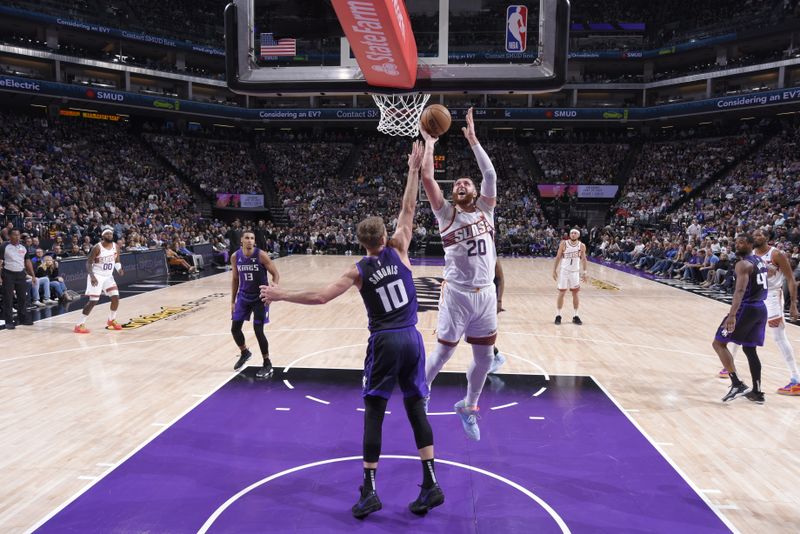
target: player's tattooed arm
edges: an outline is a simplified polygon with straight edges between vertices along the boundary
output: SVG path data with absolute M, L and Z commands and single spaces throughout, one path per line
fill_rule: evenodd
M 87 263 L 86 265 L 90 280 L 92 286 L 96 286 L 98 282 L 94 274 L 93 270 L 93 266 L 99 254 L 99 250 L 100 244 L 96 244 L 92 249 L 89 254 L 87 258 Z

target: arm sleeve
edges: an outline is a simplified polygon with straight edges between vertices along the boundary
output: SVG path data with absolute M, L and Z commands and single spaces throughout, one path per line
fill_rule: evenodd
M 497 178 L 495 169 L 489 157 L 480 144 L 477 144 L 472 147 L 478 164 L 482 174 L 481 195 L 490 198 L 496 198 L 496 182 Z

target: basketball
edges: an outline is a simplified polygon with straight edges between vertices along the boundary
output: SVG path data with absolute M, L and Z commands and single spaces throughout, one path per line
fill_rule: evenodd
M 423 112 L 420 119 L 421 127 L 430 135 L 434 137 L 439 137 L 449 130 L 452 120 L 449 110 L 445 106 L 438 104 L 434 104 L 427 107 Z

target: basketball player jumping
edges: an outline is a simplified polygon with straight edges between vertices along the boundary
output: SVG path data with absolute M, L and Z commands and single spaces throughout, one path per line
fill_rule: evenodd
M 582 322 L 578 315 L 580 283 L 586 281 L 587 268 L 586 247 L 580 240 L 581 232 L 574 228 L 569 231 L 569 239 L 561 242 L 558 249 L 553 270 L 553 278 L 558 284 L 557 313 L 555 319 L 555 324 L 560 326 L 562 319 L 562 311 L 567 290 L 572 291 L 573 310 L 574 310 L 572 322 L 580 326 Z
M 468 384 L 466 397 L 455 404 L 455 410 L 461 419 L 465 431 L 470 439 L 479 440 L 478 401 L 493 361 L 493 347 L 497 334 L 497 297 L 494 283 L 496 255 L 494 241 L 494 210 L 496 203 L 496 173 L 491 161 L 476 138 L 472 107 L 467 114 L 467 127 L 461 130 L 472 148 L 483 177 L 480 197 L 471 178 L 459 178 L 453 185 L 453 204 L 446 200 L 438 184 L 434 179 L 433 146 L 425 132 L 426 146 L 422 170 L 423 185 L 437 221 L 445 250 L 444 280 L 437 325 L 438 345 L 428 359 L 426 367 L 426 376 L 429 388 L 438 373 L 451 357 L 462 336 L 472 346 L 473 360 L 467 373 Z
M 234 253 L 231 258 L 232 274 L 232 300 L 231 305 L 232 321 L 231 332 L 236 343 L 240 350 L 240 356 L 234 367 L 234 371 L 239 371 L 252 355 L 246 344 L 242 329 L 244 321 L 249 321 L 252 312 L 253 318 L 253 327 L 263 359 L 263 365 L 256 372 L 256 379 L 267 379 L 272 375 L 273 371 L 269 353 L 269 345 L 264 332 L 264 324 L 269 323 L 269 307 L 260 300 L 259 287 L 269 285 L 267 273 L 272 276 L 272 284 L 277 285 L 279 281 L 279 273 L 274 263 L 266 252 L 255 247 L 255 234 L 251 231 L 244 231 L 241 238 L 241 248 Z
M 415 143 L 408 159 L 409 173 L 395 232 L 389 240 L 381 217 L 369 217 L 357 225 L 357 238 L 369 254 L 351 267 L 335 282 L 320 290 L 290 291 L 279 288 L 262 286 L 261 295 L 265 302 L 282 300 L 302 304 L 323 304 L 343 294 L 353 286 L 358 288 L 367 310 L 370 334 L 365 362 L 362 397 L 365 405 L 363 445 L 363 483 L 358 501 L 350 510 L 357 519 L 383 508 L 375 488 L 375 479 L 381 450 L 382 426 L 387 403 L 397 382 L 404 395 L 404 405 L 413 431 L 423 470 L 423 480 L 419 497 L 408 506 L 413 513 L 422 515 L 444 502 L 444 495 L 435 478 L 433 435 L 424 407 L 424 398 L 429 394 L 425 378 L 425 354 L 423 340 L 416 328 L 418 303 L 407 249 L 411 240 L 418 188 L 419 172 L 423 151 L 422 143 Z M 435 139 L 427 139 L 432 155 Z
M 115 268 L 123 277 L 124 273 L 120 260 L 120 253 L 114 238 L 114 229 L 106 224 L 101 231 L 101 242 L 94 245 L 87 259 L 87 285 L 85 293 L 90 299 L 83 309 L 81 318 L 74 328 L 74 333 L 85 334 L 91 333 L 85 324 L 92 310 L 99 300 L 101 294 L 104 293 L 111 298 L 110 312 L 107 322 L 107 329 L 114 330 L 122 330 L 122 326 L 117 323 L 116 316 L 119 304 L 119 292 L 113 274 Z
M 752 402 L 763 404 L 765 399 L 761 387 L 761 365 L 756 348 L 763 345 L 767 320 L 767 308 L 764 302 L 768 293 L 768 270 L 761 258 L 753 254 L 753 236 L 744 233 L 735 239 L 736 254 L 743 260 L 736 263 L 735 271 L 736 277 L 736 285 L 730 311 L 719 327 L 712 345 L 724 367 L 728 370 L 732 385 L 728 393 L 721 399 L 724 403 L 743 395 Z M 748 359 L 753 385 L 752 389 L 747 386 L 738 378 L 733 357 L 727 346 L 730 341 L 741 346 Z

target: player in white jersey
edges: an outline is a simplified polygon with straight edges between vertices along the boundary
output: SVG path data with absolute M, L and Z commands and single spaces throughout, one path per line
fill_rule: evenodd
M 445 199 L 439 185 L 434 179 L 433 154 L 434 143 L 427 142 L 430 136 L 423 132 L 426 142 L 422 171 L 423 184 L 439 227 L 445 252 L 445 266 L 437 329 L 438 345 L 426 362 L 426 379 L 429 386 L 451 356 L 462 337 L 472 346 L 473 360 L 467 374 L 468 385 L 466 397 L 455 404 L 455 411 L 460 417 L 467 435 L 474 440 L 481 439 L 477 422 L 479 398 L 493 360 L 493 348 L 497 333 L 497 297 L 494 283 L 496 255 L 494 243 L 494 210 L 496 202 L 496 173 L 490 159 L 478 142 L 475 132 L 472 107 L 467 114 L 467 128 L 461 128 L 474 153 L 483 177 L 479 196 L 471 178 L 460 178 L 453 183 L 452 204 Z
M 90 332 L 85 325 L 87 318 L 103 292 L 111 298 L 111 311 L 107 323 L 107 329 L 116 330 L 123 329 L 115 320 L 119 302 L 119 292 L 113 274 L 115 268 L 122 276 L 124 274 L 120 260 L 120 255 L 117 245 L 114 240 L 114 229 L 109 226 L 103 226 L 101 235 L 103 240 L 93 247 L 87 259 L 87 286 L 85 294 L 89 297 L 89 301 L 84 308 L 80 320 L 74 328 L 74 333 L 86 334 Z
M 569 239 L 561 242 L 558 249 L 553 270 L 553 278 L 558 284 L 557 312 L 554 323 L 560 326 L 562 318 L 562 311 L 567 290 L 572 292 L 573 307 L 574 311 L 572 322 L 580 326 L 582 322 L 578 315 L 580 283 L 586 279 L 587 268 L 586 247 L 580 240 L 581 232 L 574 228 L 569 231 Z
M 785 327 L 783 290 L 784 282 L 788 286 L 790 297 L 790 315 L 795 322 L 798 318 L 797 295 L 797 285 L 787 256 L 780 250 L 769 245 L 770 234 L 769 230 L 758 229 L 753 232 L 754 248 L 753 254 L 761 258 L 767 267 L 769 274 L 767 281 L 768 289 L 768 295 L 765 301 L 768 313 L 768 326 L 771 330 L 775 341 L 789 369 L 791 376 L 789 384 L 776 390 L 778 394 L 793 396 L 800 396 L 800 376 L 793 348 L 787 336 Z M 731 352 L 735 355 L 735 350 Z

